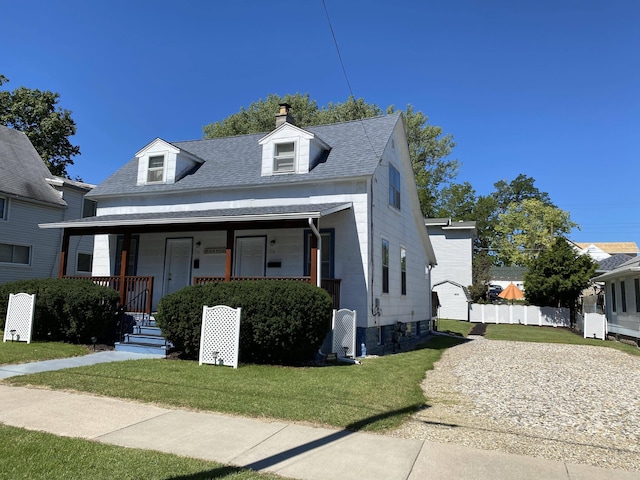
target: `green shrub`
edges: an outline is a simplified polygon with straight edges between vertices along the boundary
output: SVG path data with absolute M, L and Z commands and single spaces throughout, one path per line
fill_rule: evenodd
M 35 309 L 32 336 L 33 340 L 45 340 L 89 343 L 92 336 L 103 338 L 108 334 L 114 323 L 119 297 L 117 292 L 110 288 L 97 285 L 87 280 L 46 278 L 12 282 L 0 285 L 0 318 L 5 318 L 10 293 L 21 293 L 36 294 Z
M 243 362 L 292 365 L 301 363 L 311 358 L 317 351 L 330 328 L 332 304 L 328 293 L 318 287 L 298 281 L 275 281 L 239 281 L 214 283 L 187 287 L 173 294 L 163 297 L 159 303 L 156 320 L 164 335 L 188 358 L 197 358 L 199 349 L 203 306 L 226 305 L 235 308 L 242 307 L 241 318 L 239 360 Z

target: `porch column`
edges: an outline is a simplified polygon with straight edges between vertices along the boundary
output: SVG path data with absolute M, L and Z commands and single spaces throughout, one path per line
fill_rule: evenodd
M 70 234 L 65 228 L 63 231 L 63 237 L 60 255 L 59 274 L 59 278 L 64 277 L 67 273 L 67 260 L 68 256 L 70 239 Z
M 128 232 L 124 234 L 121 257 L 121 262 L 119 276 L 120 276 L 119 281 L 120 281 L 119 288 L 120 303 L 121 307 L 126 308 L 126 287 L 125 283 L 128 272 L 128 263 L 129 253 L 131 241 L 131 233 Z
M 316 236 L 312 234 L 311 237 L 310 267 L 310 282 L 317 285 L 318 284 L 317 280 L 318 276 L 317 262 L 318 256 L 318 241 Z
M 235 229 L 227 228 L 226 250 L 225 273 L 225 281 L 230 281 L 231 277 L 233 261 L 233 246 L 235 233 Z

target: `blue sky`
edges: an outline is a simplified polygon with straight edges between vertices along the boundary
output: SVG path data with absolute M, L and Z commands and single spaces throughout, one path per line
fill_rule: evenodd
M 409 103 L 454 137 L 457 144 L 452 156 L 462 163 L 457 182 L 469 181 L 479 194 L 489 194 L 497 180 L 510 181 L 521 173 L 536 179 L 536 185 L 583 228 L 572 233 L 573 241 L 640 241 L 640 173 L 638 144 L 640 127 L 640 3 L 635 0 L 513 0 L 387 1 L 325 0 L 354 95 L 384 108 L 393 104 L 402 109 Z M 270 93 L 307 93 L 321 105 L 344 101 L 350 93 L 340 65 L 321 0 L 289 0 L 216 2 L 197 0 L 179 2 L 122 0 L 105 2 L 0 0 L 0 72 L 11 80 L 6 88 L 28 87 L 60 92 L 60 106 L 70 110 L 79 130 L 72 140 L 83 151 L 68 172 L 90 183 L 100 183 L 155 137 L 177 141 L 201 138 L 203 126 L 222 119 Z

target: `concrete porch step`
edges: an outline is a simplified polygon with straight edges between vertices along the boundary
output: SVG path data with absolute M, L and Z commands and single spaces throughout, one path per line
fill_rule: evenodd
M 167 345 L 149 344 L 139 343 L 135 343 L 115 342 L 115 350 L 123 352 L 136 353 L 148 354 L 162 356 L 166 356 L 170 347 Z
M 162 335 L 148 334 L 140 334 L 134 333 L 132 334 L 125 334 L 124 336 L 123 343 L 131 343 L 151 345 L 161 345 L 170 344 Z

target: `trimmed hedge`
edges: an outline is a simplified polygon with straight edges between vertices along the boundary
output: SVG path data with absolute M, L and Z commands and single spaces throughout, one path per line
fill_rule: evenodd
M 21 293 L 36 294 L 35 309 L 32 336 L 33 340 L 45 340 L 89 343 L 92 335 L 109 341 L 112 339 L 104 337 L 110 335 L 113 328 L 119 299 L 118 292 L 110 288 L 98 285 L 88 280 L 45 278 L 11 282 L 0 285 L 0 318 L 5 320 L 10 293 Z
M 320 288 L 303 282 L 287 280 L 271 281 L 232 281 L 190 286 L 162 298 L 158 306 L 156 320 L 163 333 L 186 358 L 197 359 L 199 351 L 203 306 L 226 305 L 235 308 L 241 307 L 239 361 L 248 363 L 295 365 L 301 364 L 313 357 L 330 329 L 332 302 L 327 292 Z

